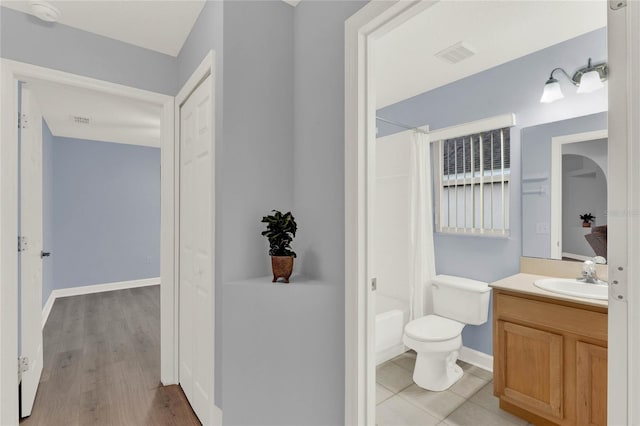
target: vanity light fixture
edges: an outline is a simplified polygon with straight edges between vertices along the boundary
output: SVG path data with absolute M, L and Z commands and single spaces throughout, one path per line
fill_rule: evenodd
M 570 82 L 578 88 L 576 93 L 590 93 L 604 87 L 603 82 L 607 80 L 608 76 L 608 67 L 606 63 L 592 65 L 590 57 L 587 66 L 576 71 L 571 78 L 563 68 L 555 68 L 551 73 L 549 78 L 545 84 L 543 93 L 540 102 L 543 103 L 550 103 L 563 98 L 563 95 L 558 80 L 554 78 L 554 72 L 559 71 L 565 75 Z

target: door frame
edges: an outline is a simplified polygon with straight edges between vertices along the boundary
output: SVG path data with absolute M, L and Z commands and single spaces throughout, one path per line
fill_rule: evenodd
M 430 0 L 418 1 L 371 1 L 345 22 L 345 425 L 372 425 L 375 417 L 375 369 L 373 355 L 373 314 L 369 301 L 371 294 L 368 283 L 371 273 L 371 266 L 368 260 L 368 236 L 371 224 L 367 211 L 371 203 L 371 170 L 367 163 L 372 154 L 367 142 L 375 139 L 375 109 L 374 40 L 436 3 Z M 617 165 L 610 170 L 609 222 L 611 239 L 620 243 L 610 245 L 610 278 L 613 284 L 610 290 L 609 317 L 608 424 L 634 424 L 640 422 L 640 406 L 634 403 L 640 396 L 640 367 L 631 361 L 640 357 L 640 308 L 640 291 L 626 283 L 640 281 L 640 268 L 632 260 L 640 258 L 640 240 L 626 236 L 640 234 L 640 171 L 632 166 L 640 160 L 640 119 L 640 82 L 637 77 L 640 73 L 640 2 L 627 2 L 623 9 L 612 10 L 618 2 L 608 2 L 608 28 L 609 62 L 616 71 L 609 78 L 609 163 Z
M 175 275 L 175 169 L 174 97 L 88 77 L 1 58 L 0 91 L 2 95 L 0 101 L 0 149 L 0 280 L 0 386 L 0 424 L 17 424 L 19 419 L 18 404 L 17 349 L 18 312 L 17 301 L 18 254 L 16 246 L 18 210 L 18 168 L 18 132 L 16 121 L 18 114 L 18 97 L 17 82 L 21 80 L 38 79 L 93 90 L 155 104 L 162 108 L 161 141 L 161 375 L 161 382 L 165 385 L 178 383 L 178 377 L 176 368 L 178 329 L 174 326 L 177 315 L 175 301 L 177 293 Z
M 591 141 L 608 138 L 608 129 L 599 130 L 567 135 L 552 137 L 551 142 L 551 177 L 550 182 L 551 186 L 550 201 L 551 210 L 550 233 L 550 258 L 558 260 L 563 259 L 562 240 L 562 149 L 563 145 L 567 144 Z
M 369 148 L 376 139 L 376 114 L 374 62 L 374 41 L 436 3 L 430 0 L 420 1 L 393 0 L 370 2 L 345 21 L 345 425 L 374 425 L 375 412 L 374 302 L 369 283 L 373 276 L 373 266 L 369 259 L 371 246 L 368 235 L 373 235 L 373 224 L 368 212 L 373 212 L 375 168 L 372 161 L 375 157 L 375 150 Z
M 640 82 L 637 77 L 640 72 L 640 2 L 635 1 L 623 2 L 610 1 L 608 11 L 608 59 L 612 72 L 609 79 L 608 146 L 609 181 L 608 208 L 608 238 L 617 243 L 608 245 L 608 258 L 610 288 L 609 292 L 608 353 L 608 424 L 640 424 L 640 367 L 636 361 L 640 356 L 640 270 L 637 260 L 640 256 L 640 173 L 637 167 L 640 155 Z M 619 3 L 623 4 L 623 8 L 616 8 Z
M 214 188 L 214 193 L 212 209 L 212 219 L 213 242 L 212 257 L 214 261 L 212 265 L 211 275 L 215 282 L 215 272 L 216 232 L 215 221 L 216 201 L 215 190 L 216 134 L 217 130 L 216 115 L 216 96 L 215 52 L 211 49 L 179 91 L 175 98 L 174 107 L 174 130 L 175 134 L 174 155 L 174 194 L 175 198 L 174 213 L 174 236 L 175 240 L 174 253 L 174 281 L 179 284 L 174 288 L 176 292 L 173 299 L 175 315 L 173 326 L 177 335 L 179 331 L 179 307 L 180 303 L 179 296 L 180 292 L 179 285 L 180 273 L 179 269 L 180 261 L 179 257 L 180 203 L 180 135 L 181 131 L 180 122 L 180 108 L 197 88 L 207 77 L 212 76 L 211 93 L 212 113 L 211 122 L 215 125 L 212 133 L 213 143 L 213 159 L 214 169 L 212 175 L 212 184 Z M 213 398 L 212 419 L 214 425 L 222 425 L 222 411 L 215 403 L 215 358 L 213 358 L 214 363 L 212 383 L 213 388 L 211 394 Z M 175 355 L 173 368 L 179 384 L 179 339 L 175 339 L 173 351 Z M 215 283 L 212 295 L 212 302 L 215 310 Z M 211 329 L 215 330 L 215 311 L 212 320 Z M 215 356 L 215 332 L 214 333 L 214 352 Z

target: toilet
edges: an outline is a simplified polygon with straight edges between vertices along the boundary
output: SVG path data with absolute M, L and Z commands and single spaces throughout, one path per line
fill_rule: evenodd
M 456 363 L 462 343 L 461 333 L 466 324 L 479 325 L 487 322 L 491 288 L 484 282 L 454 276 L 438 275 L 432 280 L 432 289 L 434 313 L 411 321 L 405 326 L 403 338 L 404 344 L 418 353 L 413 375 L 414 382 L 420 387 L 433 391 L 443 391 L 449 388 L 463 376 L 462 370 Z

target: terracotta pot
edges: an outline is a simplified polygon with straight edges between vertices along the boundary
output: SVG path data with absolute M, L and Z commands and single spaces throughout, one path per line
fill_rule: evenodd
M 583 222 L 582 227 L 587 227 L 587 228 L 591 227 L 591 223 L 589 222 Z
M 285 283 L 289 283 L 289 278 L 292 273 L 294 261 L 294 256 L 271 256 L 272 264 L 273 278 L 272 282 L 276 282 L 279 278 L 283 278 Z

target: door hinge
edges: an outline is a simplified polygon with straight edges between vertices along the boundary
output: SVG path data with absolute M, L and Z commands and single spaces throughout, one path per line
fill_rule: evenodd
M 24 236 L 20 237 L 19 235 L 18 237 L 18 252 L 22 252 L 27 250 L 28 246 L 28 241 L 26 237 Z
M 23 373 L 29 370 L 30 366 L 28 357 L 19 357 L 18 360 L 18 378 L 21 382 L 22 374 Z
M 20 129 L 24 129 L 28 128 L 28 117 L 26 114 L 22 114 L 18 116 L 18 128 Z
M 609 266 L 609 290 L 609 301 L 617 301 L 626 302 L 628 296 L 627 277 L 626 266 L 619 266 L 613 267 Z
M 609 5 L 612 10 L 618 10 L 623 8 L 627 6 L 627 0 L 609 0 Z

